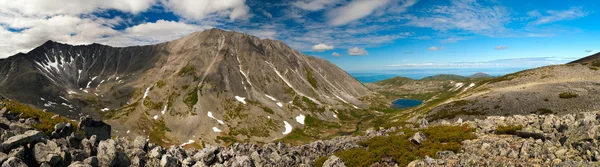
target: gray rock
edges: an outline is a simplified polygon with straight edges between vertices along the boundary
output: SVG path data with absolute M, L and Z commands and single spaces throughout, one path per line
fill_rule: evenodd
M 421 132 L 420 131 L 416 133 L 410 138 L 408 139 L 415 144 L 419 144 L 419 146 L 422 142 L 423 141 L 427 139 L 425 135 Z
M 250 157 L 246 156 L 236 156 L 232 166 L 243 167 L 254 167 L 254 163 L 252 161 Z
M 30 131 L 26 131 L 24 134 L 18 135 L 13 136 L 9 138 L 1 144 L 0 145 L 0 149 L 3 150 L 9 150 L 16 147 L 33 143 L 39 142 L 42 138 L 46 137 L 44 136 L 46 135 L 39 131 L 31 130 Z
M 0 164 L 1 164 L 9 158 L 10 157 L 6 154 L 2 152 L 0 152 Z
M 150 151 L 149 156 L 151 158 L 160 159 L 163 155 L 165 151 L 164 148 L 160 147 L 156 147 L 154 148 Z
M 454 152 L 450 151 L 439 151 L 436 153 L 436 157 L 440 159 L 448 159 L 456 156 Z
M 99 143 L 98 150 L 98 154 L 97 156 L 99 163 L 100 166 L 111 166 L 115 165 L 117 156 L 116 144 L 115 144 L 114 140 L 110 139 L 108 140 L 102 141 Z
M 73 134 L 73 128 L 71 124 L 71 123 L 70 123 L 63 122 L 59 123 L 54 126 L 55 130 L 51 133 L 51 137 L 56 138 L 63 138 L 69 136 L 72 132 Z
M 82 140 L 81 143 L 84 153 L 89 156 L 96 156 L 97 154 L 97 146 L 98 142 L 97 142 L 95 134 L 88 139 L 87 138 Z
M 429 124 L 428 120 L 423 118 L 423 119 L 420 120 L 420 128 L 425 128 L 429 126 Z
M 96 156 L 94 156 L 86 158 L 83 162 L 88 165 L 95 167 L 99 166 L 99 162 Z
M 177 159 L 174 157 L 168 154 L 164 154 L 166 155 L 163 155 L 160 162 L 160 166 L 163 167 L 176 167 L 180 166 L 180 165 Z
M 24 159 L 25 157 L 25 150 L 24 146 L 20 146 L 16 148 L 11 150 L 8 155 L 10 157 L 15 157 L 20 159 Z
M 346 167 L 345 163 L 338 157 L 334 155 L 331 156 L 324 162 L 323 167 Z
M 136 148 L 146 151 L 147 151 L 147 142 L 146 138 L 142 137 L 143 136 L 140 136 L 136 137 L 136 138 L 133 143 L 133 147 Z
M 35 145 L 33 149 L 33 153 L 35 160 L 39 163 L 47 163 L 52 166 L 56 166 L 61 160 L 62 159 L 60 155 L 61 154 L 61 150 L 55 142 L 50 140 L 45 143 L 41 142 L 36 144 Z
M 20 159 L 15 157 L 11 157 L 9 158 L 5 161 L 3 162 L 1 167 L 29 167 Z
M 45 162 L 43 163 L 42 164 L 41 162 L 40 167 L 52 167 L 52 166 Z
M 102 121 L 96 121 L 89 117 L 81 117 L 80 120 L 79 127 L 78 125 L 79 130 L 83 132 L 86 137 L 90 137 L 94 135 L 96 135 L 97 139 L 100 140 L 106 140 L 111 138 L 111 126 L 107 124 Z
M 90 165 L 83 162 L 77 161 L 73 163 L 68 166 L 69 167 L 94 167 Z

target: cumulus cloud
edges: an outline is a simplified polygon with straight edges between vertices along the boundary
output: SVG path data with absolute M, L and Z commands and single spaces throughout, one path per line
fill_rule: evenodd
M 442 47 L 440 47 L 432 46 L 427 49 L 430 51 L 436 51 L 443 50 L 446 48 Z
M 361 48 L 356 47 L 348 49 L 348 51 L 347 51 L 349 55 L 354 56 L 361 56 L 368 55 L 368 52 L 364 49 L 366 48 Z
M 142 42 L 155 43 L 172 40 L 185 36 L 189 34 L 197 31 L 201 31 L 212 27 L 203 27 L 195 25 L 172 21 L 159 20 L 153 23 L 147 23 L 141 24 L 128 28 L 124 30 L 123 35 Z M 122 44 L 116 44 L 119 45 L 124 45 Z
M 338 4 L 342 2 L 341 0 L 299 0 L 295 2 L 294 1 L 293 5 L 304 10 L 312 11 L 316 11 L 324 9 L 325 7 L 334 5 Z
M 493 49 L 498 50 L 505 50 L 509 48 L 506 46 L 497 46 Z
M 332 56 L 338 57 L 342 56 L 342 55 L 336 52 L 334 52 L 333 51 Z
M 164 4 L 167 8 L 171 10 L 176 14 L 185 18 L 195 20 L 202 20 L 214 14 L 224 14 L 229 16 L 230 20 L 234 20 L 245 17 L 249 15 L 249 7 L 245 4 L 245 0 L 162 0 L 162 4 Z
M 392 12 L 405 12 L 407 8 L 412 6 L 418 1 L 414 0 L 355 0 L 345 5 L 331 10 L 326 14 L 328 18 L 331 25 L 337 26 L 344 25 L 357 20 L 361 19 L 370 15 L 376 12 L 381 14 L 386 12 L 384 10 L 388 9 Z M 401 6 L 397 4 L 402 3 Z
M 312 48 L 312 50 L 316 51 L 321 52 L 328 50 L 330 50 L 334 49 L 334 46 L 330 45 L 322 44 L 323 43 L 315 45 Z
M 132 13 L 139 13 L 147 10 L 156 3 L 156 0 L 79 0 L 5 0 L 0 0 L 1 5 L 0 10 L 1 13 L 12 12 L 18 13 L 27 16 L 48 16 L 65 14 L 74 15 L 90 13 L 100 10 L 107 10 L 112 9 Z
M 570 9 L 557 11 L 555 10 L 551 10 L 545 11 L 546 15 L 545 15 L 538 11 L 537 10 L 528 12 L 529 16 L 536 19 L 535 21 L 534 21 L 530 23 L 534 25 L 538 25 L 545 24 L 559 21 L 568 20 L 572 20 L 586 16 L 590 13 L 588 12 L 583 10 L 582 8 L 578 7 L 571 7 Z

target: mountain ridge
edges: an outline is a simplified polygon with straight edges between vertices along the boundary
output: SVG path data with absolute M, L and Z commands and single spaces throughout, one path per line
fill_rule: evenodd
M 249 139 L 260 141 L 268 141 L 286 136 L 294 127 L 302 129 L 305 125 L 303 118 L 309 117 L 337 124 L 350 120 L 341 120 L 336 117 L 343 110 L 360 110 L 365 106 L 358 98 L 370 94 L 370 90 L 344 71 L 326 60 L 305 55 L 276 40 L 260 39 L 250 35 L 216 29 L 201 31 L 175 40 L 154 45 L 123 47 L 114 47 L 97 44 L 75 46 L 49 41 L 27 53 L 0 60 L 0 74 L 16 76 L 10 80 L 0 80 L 0 93 L 4 93 L 10 98 L 64 115 L 74 117 L 81 115 L 90 115 L 97 118 L 104 118 L 115 127 L 115 134 L 126 136 L 149 134 L 153 129 L 146 124 L 155 124 L 168 127 L 172 131 L 161 131 L 174 140 L 169 143 L 186 141 L 191 138 L 209 142 L 218 136 L 230 135 L 241 140 Z M 252 136 L 259 133 L 260 137 Z

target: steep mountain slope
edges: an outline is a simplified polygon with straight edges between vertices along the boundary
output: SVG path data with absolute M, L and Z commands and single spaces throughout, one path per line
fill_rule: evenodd
M 0 61 L 0 75 L 5 77 L 0 80 L 0 93 L 10 98 L 50 111 L 73 117 L 82 114 L 105 118 L 115 129 L 114 134 L 123 136 L 146 135 L 157 142 L 165 144 L 181 143 L 187 141 L 203 141 L 213 143 L 218 136 L 239 140 L 268 141 L 283 137 L 296 128 L 303 128 L 305 121 L 322 121 L 339 126 L 345 120 L 337 118 L 342 111 L 359 110 L 365 105 L 357 98 L 370 94 L 369 90 L 345 72 L 327 61 L 305 55 L 292 49 L 280 41 L 264 40 L 248 35 L 216 29 L 202 31 L 180 39 L 155 45 L 117 48 L 95 44 L 84 46 L 71 46 L 50 41 L 26 54 L 20 54 Z
M 486 116 L 491 115 L 503 115 L 526 114 L 536 113 L 537 114 L 561 114 L 600 110 L 600 106 L 597 102 L 600 98 L 600 72 L 596 66 L 592 63 L 572 63 L 572 64 L 548 66 L 519 72 L 501 77 L 488 80 L 483 84 L 476 86 L 472 89 L 457 96 L 431 110 L 426 117 L 431 120 L 459 118 L 469 118 Z M 581 60 L 589 59 L 588 57 Z

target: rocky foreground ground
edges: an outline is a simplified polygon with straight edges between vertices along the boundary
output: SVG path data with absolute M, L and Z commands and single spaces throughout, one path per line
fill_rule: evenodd
M 377 136 L 384 136 L 392 134 L 402 128 L 411 128 L 415 130 L 429 126 L 452 125 L 467 125 L 476 129 L 476 139 L 464 141 L 460 152 L 443 151 L 437 152 L 435 158 L 427 157 L 411 162 L 408 166 L 600 166 L 597 162 L 600 158 L 600 154 L 598 140 L 600 136 L 600 112 L 590 112 L 560 116 L 550 115 L 517 115 L 504 117 L 496 116 L 481 120 L 465 121 L 460 120 L 438 122 L 429 124 L 424 120 L 419 128 L 409 126 L 375 130 L 370 128 L 364 136 L 342 136 L 330 140 L 318 141 L 309 144 L 291 147 L 283 143 L 271 143 L 262 145 L 237 143 L 227 147 L 207 145 L 204 149 L 185 149 L 179 145 L 166 148 L 147 142 L 147 138 L 141 137 L 131 140 L 124 138 L 111 138 L 109 125 L 83 116 L 77 126 L 66 123 L 58 123 L 50 134 L 35 130 L 33 126 L 39 120 L 22 118 L 3 107 L 0 111 L 0 163 L 2 167 L 47 166 L 91 167 L 102 166 L 261 166 L 315 166 L 316 159 L 326 156 L 330 156 L 322 166 L 337 167 L 345 166 L 343 160 L 332 155 L 336 152 L 359 147 L 358 142 Z M 498 126 L 507 127 L 520 127 L 519 130 L 509 131 L 509 134 L 498 134 Z M 410 140 L 417 144 L 428 138 L 421 133 L 416 133 Z M 392 162 L 372 164 L 372 166 L 399 166 Z

